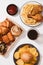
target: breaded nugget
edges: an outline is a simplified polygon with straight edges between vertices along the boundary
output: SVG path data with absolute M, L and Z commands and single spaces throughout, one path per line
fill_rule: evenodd
M 16 64 L 17 62 L 17 65 L 24 65 L 24 63 L 22 59 L 18 59 L 20 60 L 17 60 Z
M 7 35 L 3 35 L 5 36 L 2 36 L 3 42 L 6 42 L 4 43 L 9 44 L 10 41 Z
M 15 59 L 19 59 L 20 57 L 20 56 L 19 52 L 15 52 L 14 57 Z
M 29 14 L 28 13 L 28 18 L 32 18 L 38 21 L 41 21 L 43 18 L 42 19 L 42 14 L 36 14 L 33 16 Z
M 9 23 L 10 24 L 8 20 L 6 19 L 3 23 L 2 21 L 2 26 L 9 27 Z
M 7 18 L 4 20 L 5 21 L 0 24 L 1 25 L 6 27 L 10 27 L 8 28 L 12 27 L 13 23 L 9 20 Z
M 9 24 L 9 28 L 10 28 L 15 24 L 13 24 L 11 20 L 10 22 L 10 20 L 6 18 L 6 23 L 8 20 Z
M 9 31 L 9 29 L 3 26 L 0 26 L 0 34 L 4 35 L 5 34 Z
M 15 40 L 12 34 L 11 35 L 11 31 L 10 33 L 9 31 L 7 35 L 10 41 L 14 41 Z

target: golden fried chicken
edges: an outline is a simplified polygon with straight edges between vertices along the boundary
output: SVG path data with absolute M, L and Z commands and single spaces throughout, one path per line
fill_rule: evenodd
M 42 15 L 41 14 L 37 14 L 34 16 L 31 17 L 38 21 L 41 21 L 42 19 Z
M 12 34 L 10 33 L 12 32 L 8 32 L 7 37 L 8 35 L 8 37 L 11 42 L 15 40 Z
M 8 20 L 6 19 L 3 23 L 2 21 L 2 26 L 9 27 L 9 23 L 10 24 Z
M 7 35 L 6 35 L 2 36 L 3 43 L 4 42 L 7 44 L 9 44 L 10 41 Z
M 0 34 L 4 35 L 5 34 L 9 31 L 9 29 L 3 26 L 0 26 Z
M 9 19 L 8 21 L 7 17 L 5 21 L 1 23 L 1 26 L 5 26 L 5 27 L 9 28 L 13 26 L 13 24 Z
M 34 15 L 40 12 L 42 12 L 42 6 L 40 5 L 34 5 L 33 9 L 31 13 L 31 15 Z
M 33 16 L 30 14 L 28 14 L 28 18 L 32 18 L 36 20 L 37 21 L 42 21 L 43 17 L 42 14 L 36 14 Z

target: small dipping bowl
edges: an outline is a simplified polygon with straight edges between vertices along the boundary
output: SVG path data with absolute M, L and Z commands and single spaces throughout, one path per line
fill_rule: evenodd
M 36 40 L 38 37 L 38 32 L 34 29 L 30 29 L 32 30 L 29 30 L 27 34 L 28 38 L 32 40 Z
M 43 43 L 43 34 L 40 34 L 39 30 L 33 28 L 29 30 L 27 34 L 28 38 L 35 41 L 35 42 L 42 43 Z
M 8 14 L 14 16 L 12 15 L 16 15 L 18 11 L 18 7 L 14 4 L 10 4 L 6 7 L 8 8 L 6 9 Z

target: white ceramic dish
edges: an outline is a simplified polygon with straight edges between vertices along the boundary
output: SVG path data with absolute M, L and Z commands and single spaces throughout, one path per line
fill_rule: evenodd
M 26 2 L 21 8 L 20 15 L 20 17 L 23 23 L 29 26 L 34 26 L 32 27 L 40 25 L 42 22 L 39 22 L 34 25 L 33 23 L 32 25 L 30 24 L 25 23 L 24 18 L 23 20 L 23 16 L 21 16 L 21 15 L 23 11 L 23 7 L 27 4 L 38 4 L 42 6 L 39 2 L 35 1 L 28 1 L 30 2 Z

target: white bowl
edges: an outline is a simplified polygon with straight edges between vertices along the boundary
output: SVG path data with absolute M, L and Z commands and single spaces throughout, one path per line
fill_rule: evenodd
M 29 24 L 25 23 L 23 17 L 21 15 L 23 8 L 26 4 L 32 4 L 30 3 L 34 4 L 38 4 L 42 6 L 43 5 L 38 2 L 34 1 L 28 1 L 30 2 L 26 2 L 21 8 L 20 15 L 20 17 L 23 23 L 29 26 L 34 26 L 32 27 L 40 25 L 42 22 L 40 22 L 34 25 L 35 24 Z

